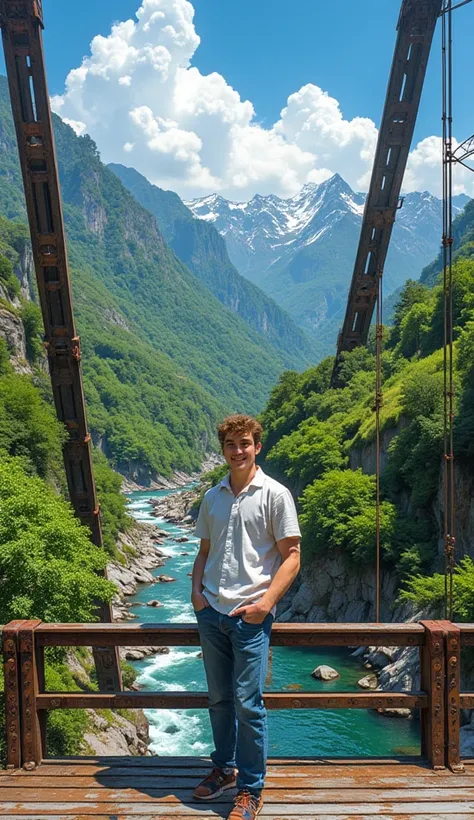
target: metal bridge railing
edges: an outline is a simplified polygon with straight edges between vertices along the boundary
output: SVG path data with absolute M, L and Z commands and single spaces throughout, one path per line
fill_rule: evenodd
M 456 625 L 446 621 L 427 620 L 412 624 L 274 624 L 271 637 L 272 646 L 352 647 L 375 646 L 418 647 L 420 652 L 421 690 L 404 692 L 334 692 L 329 695 L 321 692 L 270 692 L 265 694 L 265 702 L 268 709 L 340 709 L 419 708 L 421 721 L 421 756 L 437 770 L 447 766 L 453 770 L 460 769 L 459 739 L 460 709 L 474 707 L 474 694 L 460 693 L 460 646 L 474 646 L 474 625 Z M 32 620 L 12 622 L 2 629 L 5 676 L 7 763 L 9 768 L 34 769 L 46 756 L 46 715 L 48 710 L 66 708 L 141 708 L 166 709 L 207 708 L 208 699 L 206 692 L 61 692 L 46 692 L 44 674 L 44 647 L 200 646 L 199 634 L 196 624 L 48 624 Z

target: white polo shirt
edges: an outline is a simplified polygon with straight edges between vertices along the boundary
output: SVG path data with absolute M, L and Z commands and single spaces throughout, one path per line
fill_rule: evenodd
M 253 480 L 238 496 L 234 496 L 228 474 L 221 483 L 206 492 L 201 505 L 196 527 L 196 537 L 210 540 L 210 549 L 203 576 L 203 593 L 213 608 L 222 613 L 228 614 L 240 605 L 258 602 L 269 587 L 281 563 L 281 556 L 276 542 L 291 536 L 301 536 L 294 501 L 288 489 L 258 468 Z

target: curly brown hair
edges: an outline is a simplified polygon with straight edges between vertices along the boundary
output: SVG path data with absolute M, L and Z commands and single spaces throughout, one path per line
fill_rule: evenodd
M 223 448 L 225 439 L 228 434 L 251 433 L 255 445 L 260 444 L 263 431 L 259 422 L 251 416 L 242 414 L 234 414 L 224 419 L 222 423 L 218 427 L 218 435 L 221 448 Z

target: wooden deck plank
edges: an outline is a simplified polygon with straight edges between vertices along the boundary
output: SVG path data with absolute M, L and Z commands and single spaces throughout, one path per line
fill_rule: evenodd
M 33 790 L 40 788 L 52 788 L 64 790 L 85 788 L 90 789 L 126 789 L 130 788 L 145 789 L 193 789 L 199 781 L 199 777 L 184 775 L 179 776 L 171 773 L 149 776 L 131 774 L 124 771 L 121 775 L 111 775 L 107 772 L 94 776 L 82 776 L 60 777 L 49 775 L 36 778 L 27 773 L 2 777 L 0 784 L 0 788 L 17 788 Z M 295 789 L 304 788 L 333 789 L 350 788 L 356 790 L 371 788 L 404 788 L 408 785 L 410 789 L 425 789 L 429 782 L 431 788 L 474 788 L 474 775 L 444 774 L 440 772 L 433 778 L 420 777 L 407 779 L 401 775 L 394 777 L 373 775 L 369 773 L 359 778 L 349 776 L 323 777 L 297 773 L 267 774 L 266 781 L 266 788 L 288 788 Z M 209 771 L 203 770 L 203 775 Z
M 198 777 L 209 772 L 211 766 L 210 762 L 205 760 L 194 766 L 175 765 L 162 758 L 160 765 L 155 765 L 152 758 L 144 758 L 149 762 L 136 766 L 129 764 L 129 758 L 123 758 L 119 761 L 110 763 L 106 762 L 89 764 L 45 761 L 38 769 L 27 773 L 22 770 L 8 771 L 0 770 L 0 778 L 7 776 L 26 776 L 33 777 L 52 776 L 63 777 L 101 774 L 108 773 L 113 776 L 132 772 L 138 776 L 145 774 L 158 777 L 161 773 L 194 776 Z M 389 776 L 418 777 L 437 777 L 440 773 L 433 770 L 422 760 L 413 763 L 399 764 L 390 761 L 383 767 L 374 764 L 369 760 L 362 762 L 351 760 L 343 763 L 339 760 L 325 761 L 292 761 L 278 763 L 269 762 L 267 769 L 269 774 L 287 774 L 303 773 L 317 776 L 330 777 L 348 774 L 356 776 L 358 773 L 379 772 Z M 466 766 L 466 771 L 471 771 L 474 775 L 474 767 Z
M 367 803 L 389 802 L 394 803 L 420 802 L 424 804 L 448 800 L 454 803 L 471 801 L 474 810 L 474 788 L 463 787 L 454 789 L 452 787 L 413 789 L 409 788 L 391 789 L 365 789 L 362 795 L 355 789 L 312 789 L 307 787 L 299 789 L 285 787 L 265 789 L 265 799 L 270 803 L 283 804 L 344 803 L 349 804 L 362 802 Z M 171 790 L 152 788 L 145 790 L 134 788 L 121 789 L 95 788 L 74 789 L 37 788 L 31 796 L 31 800 L 36 804 L 45 803 L 50 804 L 55 803 L 64 805 L 80 803 L 120 804 L 130 802 L 164 804 L 191 804 L 199 806 L 200 802 L 193 799 L 192 789 L 175 789 Z M 25 801 L 26 796 L 24 788 L 0 788 L 0 802 Z M 212 802 L 216 804 L 229 802 L 229 793 L 225 793 Z
M 233 793 L 229 792 L 208 805 L 192 800 L 192 790 L 201 777 L 208 772 L 211 764 L 208 758 L 103 758 L 91 757 L 87 759 L 73 758 L 48 761 L 33 772 L 0 771 L 0 817 L 16 820 L 119 820 L 223 820 L 231 808 Z M 435 772 L 418 758 L 354 759 L 274 758 L 269 761 L 262 820 L 371 820 L 376 817 L 393 820 L 471 820 L 474 816 L 474 760 L 467 761 L 464 774 L 454 774 L 446 770 Z
M 416 815 L 416 820 L 472 820 L 472 813 L 466 814 L 443 814 L 442 818 L 437 814 L 427 813 L 429 814 Z M 349 813 L 351 814 L 339 814 L 325 815 L 325 820 L 373 820 L 374 815 L 360 814 Z M 50 820 L 51 815 L 37 814 L 15 814 L 11 816 L 18 820 Z M 104 814 L 93 815 L 94 820 L 131 820 L 130 815 Z M 189 820 L 190 815 L 160 815 L 158 820 Z M 384 820 L 409 820 L 410 815 L 398 814 L 383 814 Z M 55 815 L 55 820 L 84 820 L 84 815 Z M 222 815 L 213 814 L 208 814 L 200 815 L 200 820 L 215 820 L 215 818 L 222 818 Z M 132 820 L 153 820 L 153 815 L 139 816 L 135 815 Z M 286 815 L 285 820 L 302 820 L 299 816 Z M 271 815 L 267 815 L 268 820 L 278 820 L 282 815 L 275 815 L 271 819 Z M 87 820 L 89 820 L 90 815 L 87 815 Z
M 164 817 L 176 820 L 183 817 L 204 818 L 223 818 L 233 805 L 229 803 L 216 806 L 188 807 L 139 803 L 129 804 L 95 804 L 79 803 L 65 807 L 55 803 L 47 804 L 10 802 L 0 804 L 0 816 L 11 818 L 20 815 L 41 815 L 49 817 L 85 818 L 101 816 L 120 818 L 155 817 L 160 820 Z M 391 803 L 379 803 L 374 804 L 360 803 L 356 806 L 349 804 L 326 804 L 276 805 L 268 803 L 263 806 L 261 816 L 277 820 L 282 817 L 298 820 L 303 816 L 312 818 L 334 816 L 335 813 L 359 818 L 363 816 L 400 816 L 408 818 L 427 815 L 427 807 L 422 803 L 400 803 L 396 807 Z M 444 801 L 431 804 L 428 815 L 443 820 L 449 815 L 457 818 L 461 815 L 472 819 L 474 810 L 474 801 L 454 803 Z

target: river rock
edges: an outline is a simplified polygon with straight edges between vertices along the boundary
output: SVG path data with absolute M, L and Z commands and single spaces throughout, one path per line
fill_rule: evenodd
M 161 583 L 167 583 L 176 581 L 176 579 L 170 576 L 164 575 L 160 575 L 157 580 Z
M 382 715 L 388 717 L 393 717 L 407 719 L 411 718 L 412 716 L 411 710 L 407 708 L 397 708 L 391 707 L 389 708 L 383 708 L 377 709 L 377 712 Z
M 315 678 L 320 679 L 326 681 L 330 681 L 339 678 L 340 674 L 336 670 L 331 667 L 327 665 L 320 665 L 315 668 L 311 675 Z
M 376 689 L 378 685 L 378 680 L 376 674 L 370 674 L 365 676 L 358 681 L 358 685 L 363 689 Z
M 149 657 L 154 655 L 169 654 L 170 650 L 169 647 L 151 646 L 146 646 L 142 647 L 120 647 L 120 656 L 128 660 L 141 660 L 144 658 Z
M 189 538 L 186 536 L 179 536 L 181 537 L 177 537 L 174 539 L 176 543 L 185 543 L 189 541 Z
M 146 605 L 149 607 L 158 607 L 162 606 L 161 602 L 155 599 L 155 600 L 148 601 Z

